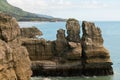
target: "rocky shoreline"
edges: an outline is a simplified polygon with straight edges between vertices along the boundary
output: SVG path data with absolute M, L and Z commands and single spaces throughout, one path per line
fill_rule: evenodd
M 103 40 L 100 28 L 96 27 L 94 23 L 85 21 L 82 22 L 82 31 L 83 33 L 81 39 L 80 36 L 80 26 L 79 22 L 75 19 L 69 19 L 66 24 L 67 34 L 67 36 L 65 36 L 65 30 L 61 29 L 58 30 L 56 36 L 57 39 L 54 41 L 47 41 L 44 39 L 28 39 L 22 40 L 22 45 L 26 47 L 30 55 L 30 58 L 32 62 L 32 67 L 33 75 L 31 76 L 83 76 L 81 75 L 90 76 L 94 76 L 111 75 L 113 74 L 113 70 L 111 66 L 112 64 L 112 62 L 110 58 L 109 52 L 103 45 L 104 40 Z
M 65 30 L 61 29 L 58 30 L 56 35 L 57 39 L 54 41 L 47 41 L 44 39 L 40 39 L 36 38 L 36 35 L 42 35 L 42 32 L 40 31 L 36 28 L 35 27 L 31 28 L 20 28 L 15 18 L 12 17 L 8 15 L 1 13 L 0 14 L 0 80 L 30 80 L 31 75 L 34 76 L 81 76 L 83 75 L 88 76 L 92 76 L 97 75 L 95 76 L 104 75 L 111 75 L 113 74 L 112 63 L 108 50 L 104 48 L 103 43 L 104 41 L 101 34 L 101 30 L 97 27 L 96 27 L 94 23 L 83 21 L 82 24 L 82 30 L 83 34 L 81 38 L 80 35 L 80 25 L 78 21 L 74 19 L 71 19 L 67 20 L 66 26 L 67 32 L 67 36 L 65 36 Z

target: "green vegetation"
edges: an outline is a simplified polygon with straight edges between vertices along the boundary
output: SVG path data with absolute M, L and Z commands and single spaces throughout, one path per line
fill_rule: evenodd
M 14 17 L 19 21 L 65 21 L 63 19 L 55 18 L 54 18 L 50 16 L 37 14 L 32 13 L 24 11 L 21 9 L 13 6 L 8 3 L 7 0 L 0 0 L 0 12 L 6 13 Z

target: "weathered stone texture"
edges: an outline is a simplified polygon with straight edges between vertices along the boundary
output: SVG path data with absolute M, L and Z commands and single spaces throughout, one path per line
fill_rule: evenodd
M 38 37 L 42 35 L 42 32 L 35 27 L 33 26 L 34 27 L 22 28 L 20 29 L 21 33 L 21 36 L 24 37 L 30 38 L 34 38 Z
M 108 50 L 104 48 L 103 43 L 103 39 L 102 37 L 100 28 L 96 27 L 94 23 L 83 21 L 82 26 L 83 32 L 82 41 L 82 45 L 84 62 L 84 67 L 85 65 L 84 69 L 85 69 L 84 71 L 85 75 L 102 75 L 113 74 L 113 71 L 111 66 L 112 64 L 112 62 L 110 58 L 109 52 Z M 98 70 L 98 72 L 96 71 L 91 72 L 93 73 L 88 72 L 92 69 Z M 102 73 L 99 72 L 101 71 Z
M 21 45 L 21 41 L 19 40 L 20 38 L 20 31 L 19 24 L 18 26 L 16 19 L 6 14 L 0 13 L 0 80 L 29 80 L 32 74 L 30 66 L 31 64 L 30 62 L 29 55 L 26 48 L 22 46 Z
M 104 48 L 103 43 L 104 40 L 103 40 L 100 28 L 96 27 L 94 23 L 83 21 L 82 26 L 82 30 L 83 34 L 81 40 L 80 37 L 80 25 L 78 21 L 74 19 L 69 19 L 66 24 L 67 32 L 67 38 L 65 35 L 65 30 L 61 29 L 58 30 L 56 35 L 57 39 L 54 41 L 47 41 L 44 39 L 32 39 L 28 38 L 26 39 L 22 39 L 22 45 L 26 47 L 30 55 L 31 61 L 32 59 L 32 64 L 33 76 L 37 75 L 48 76 L 78 76 L 85 75 L 89 76 L 100 75 L 109 75 L 113 74 L 113 70 L 111 66 L 112 64 L 112 62 L 110 58 L 109 52 L 108 50 Z
M 79 21 L 78 21 L 75 19 L 68 19 L 66 25 L 67 32 L 68 36 L 67 34 L 67 40 L 73 42 L 80 42 L 80 34 L 79 36 L 80 32 L 80 28 Z
M 0 39 L 1 39 L 7 42 L 13 40 L 20 35 L 20 29 L 18 24 L 15 18 L 12 17 L 8 15 L 6 15 L 2 13 L 0 13 Z

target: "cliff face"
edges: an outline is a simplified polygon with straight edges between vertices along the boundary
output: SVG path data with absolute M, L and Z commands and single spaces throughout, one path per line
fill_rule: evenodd
M 110 59 L 110 56 L 108 50 L 104 48 L 103 43 L 103 39 L 102 37 L 100 28 L 96 27 L 94 23 L 83 21 L 82 26 L 83 32 L 82 41 L 82 45 L 84 62 L 84 72 L 85 74 L 83 75 L 97 75 L 95 74 L 100 75 L 109 74 L 113 74 L 112 67 L 111 68 L 112 62 Z M 91 72 L 90 72 L 93 68 L 94 70 Z
M 32 73 L 30 67 L 30 60 L 28 55 L 29 55 L 26 48 L 22 46 L 21 47 L 20 36 L 19 38 L 20 33 L 20 29 L 15 19 L 12 17 L 2 13 L 0 13 L 0 80 L 29 80 Z
M 52 52 L 53 51 L 52 48 L 53 47 L 52 42 L 47 41 L 44 39 L 22 39 L 22 45 L 26 46 L 27 49 L 30 54 L 30 59 L 34 61 L 37 60 L 47 60 L 51 59 L 53 55 Z
M 20 30 L 15 18 L 11 17 L 11 16 L 0 13 L 0 39 L 1 39 L 7 42 L 10 41 L 14 40 L 16 37 L 20 35 Z
M 83 21 L 82 25 L 83 35 L 81 40 L 80 37 L 80 28 L 79 23 L 77 20 L 73 19 L 69 19 L 66 24 L 67 34 L 67 38 L 65 35 L 65 30 L 61 29 L 58 30 L 56 35 L 57 39 L 54 41 L 47 41 L 43 39 L 23 39 L 21 44 L 27 48 L 30 55 L 31 61 L 32 59 L 32 64 L 33 76 L 39 75 L 48 76 L 78 76 L 85 75 L 89 76 L 98 75 L 109 75 L 113 74 L 113 71 L 111 66 L 112 64 L 108 50 L 105 49 L 103 45 L 103 39 L 101 34 L 101 30 L 99 28 L 95 27 L 94 23 Z

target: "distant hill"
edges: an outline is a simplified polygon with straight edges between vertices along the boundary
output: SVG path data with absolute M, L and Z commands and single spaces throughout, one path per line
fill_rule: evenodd
M 0 0 L 0 12 L 6 13 L 14 17 L 19 21 L 65 21 L 65 19 L 55 18 L 51 16 L 39 14 L 32 13 L 24 11 L 21 9 L 13 6 L 6 1 L 8 0 Z

